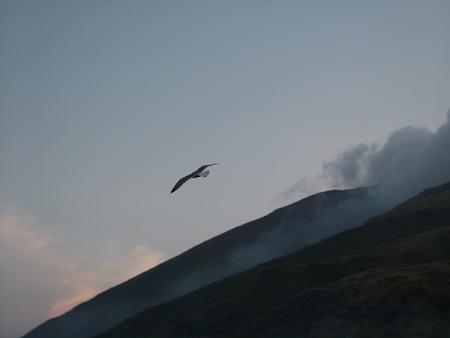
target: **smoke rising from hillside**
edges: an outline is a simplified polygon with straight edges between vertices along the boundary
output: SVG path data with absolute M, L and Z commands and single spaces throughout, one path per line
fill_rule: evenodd
M 320 175 L 314 181 L 303 178 L 286 191 L 285 196 L 311 190 L 311 182 L 316 182 L 318 186 L 325 186 L 333 188 L 351 188 L 365 186 L 377 185 L 382 198 L 389 199 L 392 204 L 409 197 L 428 187 L 441 184 L 450 181 L 450 110 L 447 115 L 447 121 L 434 132 L 429 131 L 428 129 L 408 126 L 392 132 L 383 146 L 361 143 L 344 151 L 334 159 L 324 164 Z M 307 182 L 308 186 L 304 187 L 302 182 Z
M 168 261 L 150 277 L 141 276 L 141 281 L 147 278 L 146 283 L 160 286 L 156 296 L 150 293 L 148 287 L 142 289 L 145 296 L 137 300 L 135 298 L 123 299 L 118 296 L 109 296 L 115 310 L 104 317 L 95 317 L 102 307 L 99 303 L 90 310 L 84 308 L 65 316 L 59 323 L 60 327 L 79 327 L 81 333 L 76 337 L 85 337 L 92 336 L 100 326 L 108 327 L 146 307 L 170 300 L 211 283 L 316 242 L 344 230 L 360 225 L 370 218 L 384 211 L 421 190 L 450 180 L 450 113 L 446 122 L 435 133 L 423 128 L 407 127 L 393 132 L 383 146 L 361 144 L 347 150 L 333 160 L 324 164 L 321 172 L 316 179 L 302 179 L 286 193 L 289 194 L 297 192 L 312 194 L 315 184 L 336 188 L 350 188 L 375 185 L 374 187 L 342 191 L 330 191 L 312 196 L 277 210 L 262 218 L 220 236 L 215 241 L 203 243 L 189 253 L 181 254 L 179 260 Z M 230 237 L 234 240 L 232 245 L 227 244 Z M 33 337 L 47 337 L 42 329 L 42 335 Z
M 177 295 L 182 294 L 214 281 L 244 270 L 269 260 L 286 254 L 344 230 L 360 225 L 370 218 L 388 209 L 427 188 L 450 181 L 450 111 L 445 122 L 435 133 L 424 128 L 412 127 L 405 127 L 392 132 L 383 146 L 362 143 L 343 152 L 334 159 L 324 164 L 321 173 L 315 178 L 302 178 L 284 193 L 284 197 L 291 197 L 295 194 L 310 195 L 319 188 L 355 189 L 350 191 L 333 194 L 328 193 L 311 196 L 300 204 L 295 203 L 271 214 L 269 222 L 274 224 L 254 240 L 235 247 L 217 267 L 209 266 L 205 271 L 197 271 L 171 285 L 172 292 Z M 360 187 L 372 187 L 364 189 L 356 189 Z
M 328 186 L 332 188 L 355 189 L 346 191 L 318 194 L 273 212 L 264 221 L 273 225 L 255 239 L 235 247 L 216 265 L 197 271 L 173 283 L 170 287 L 173 294 L 180 295 L 214 281 L 250 268 L 274 258 L 279 257 L 335 234 L 362 224 L 370 218 L 384 211 L 423 190 L 450 180 L 450 111 L 445 123 L 434 133 L 424 128 L 407 127 L 394 131 L 382 147 L 372 144 L 360 144 L 345 151 L 334 159 L 324 164 L 321 172 L 315 179 L 303 178 L 285 192 L 286 197 L 295 193 L 312 194 L 315 188 Z

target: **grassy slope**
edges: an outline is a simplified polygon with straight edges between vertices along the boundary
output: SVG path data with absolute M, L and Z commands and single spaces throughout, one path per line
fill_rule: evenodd
M 449 281 L 450 235 L 450 183 L 424 192 L 389 212 L 373 219 L 358 228 L 346 231 L 284 257 L 262 265 L 240 274 L 210 285 L 173 301 L 150 308 L 101 335 L 102 338 L 129 337 L 303 337 L 400 337 L 404 336 L 425 337 L 446 337 L 450 329 L 450 290 Z
M 353 213 L 346 213 L 346 222 L 340 222 L 347 227 L 357 225 L 368 211 L 370 215 L 377 211 L 364 210 L 364 206 L 368 204 L 369 194 L 368 189 L 336 190 L 317 194 L 277 210 L 261 218 L 237 227 L 204 242 L 154 268 L 147 271 L 98 295 L 92 299 L 79 305 L 61 316 L 45 322 L 27 334 L 23 338 L 88 338 L 117 324 L 129 317 L 150 306 L 164 302 L 205 285 L 249 268 L 274 257 L 278 257 L 319 239 L 334 233 L 338 230 L 333 222 L 343 209 L 350 205 L 360 205 Z M 316 228 L 318 232 L 314 238 L 307 239 L 302 234 L 308 232 L 310 222 L 316 221 L 324 214 L 329 215 L 331 225 L 321 222 Z M 247 254 L 247 259 L 235 260 L 233 254 L 240 250 Z M 293 236 L 286 236 L 290 231 Z M 271 238 L 278 238 L 274 242 Z

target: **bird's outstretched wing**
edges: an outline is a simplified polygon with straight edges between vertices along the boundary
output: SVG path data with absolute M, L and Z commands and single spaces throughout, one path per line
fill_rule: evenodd
M 208 167 L 211 166 L 219 164 L 220 163 L 212 163 L 214 164 L 210 164 L 204 165 L 198 168 L 195 172 L 199 173 L 201 172 Z
M 192 178 L 192 174 L 190 174 L 180 179 L 175 185 L 171 191 L 171 193 L 175 192 L 178 189 L 187 181 L 191 178 Z

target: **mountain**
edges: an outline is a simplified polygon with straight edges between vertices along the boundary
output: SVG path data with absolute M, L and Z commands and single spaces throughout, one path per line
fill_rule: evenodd
M 374 197 L 373 189 L 363 188 L 350 190 L 335 190 L 317 194 L 282 208 L 278 209 L 264 217 L 237 227 L 205 242 L 125 282 L 102 293 L 58 317 L 47 321 L 24 336 L 28 338 L 87 338 L 104 331 L 150 306 L 165 302 L 215 281 L 245 270 L 258 264 L 286 254 L 338 232 L 355 226 L 373 216 L 386 207 Z
M 450 183 L 427 190 L 389 211 L 371 219 L 359 227 L 347 230 L 287 255 L 209 285 L 174 300 L 147 309 L 100 335 L 96 338 L 126 338 L 243 337 L 299 337 L 310 338 L 332 337 L 336 338 L 367 337 L 447 337 L 450 330 L 450 191 Z

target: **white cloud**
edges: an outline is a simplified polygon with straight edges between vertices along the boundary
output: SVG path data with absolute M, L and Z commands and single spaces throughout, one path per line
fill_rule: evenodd
M 113 242 L 97 243 L 98 248 L 95 255 L 75 254 L 64 249 L 64 244 L 53 234 L 38 228 L 38 222 L 33 215 L 20 209 L 12 203 L 1 203 L 0 208 L 0 294 L 2 301 L 0 307 L 0 338 L 18 337 L 48 318 L 59 315 L 103 290 L 128 279 L 160 263 L 164 256 L 160 253 L 152 251 L 142 244 L 119 241 Z

